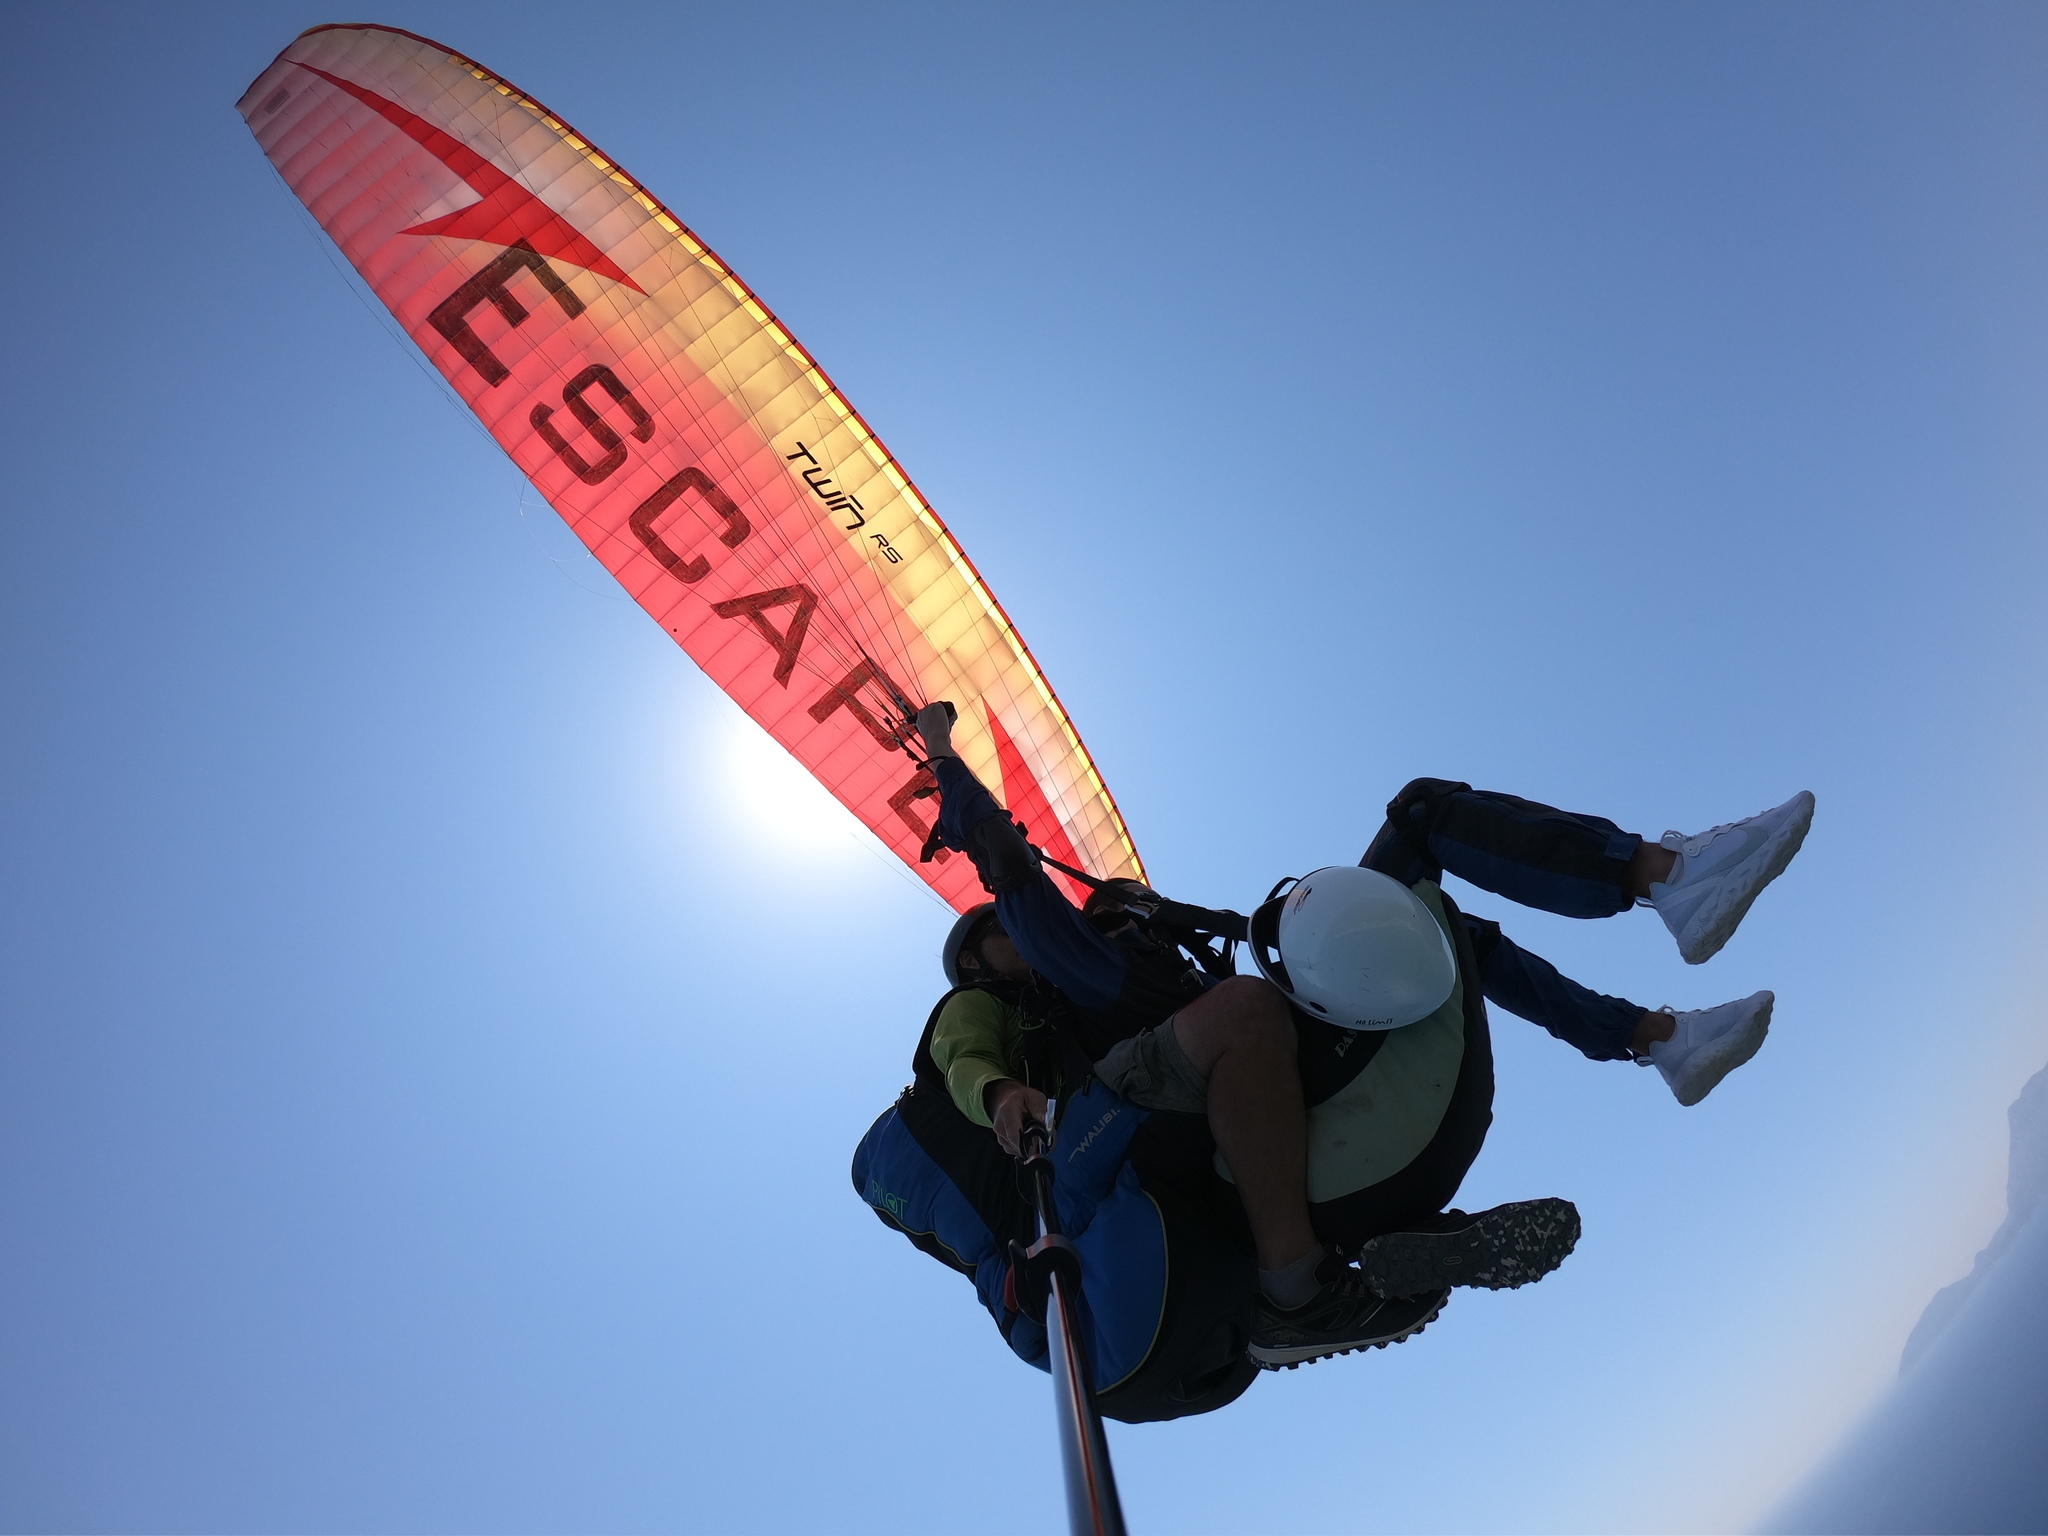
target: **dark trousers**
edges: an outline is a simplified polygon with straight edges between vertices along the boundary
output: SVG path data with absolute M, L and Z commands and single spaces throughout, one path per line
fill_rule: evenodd
M 1602 818 L 1567 812 L 1505 794 L 1475 790 L 1463 783 L 1423 778 L 1409 783 L 1388 807 L 1388 819 L 1359 862 L 1406 884 L 1448 873 L 1526 906 L 1570 917 L 1593 918 L 1615 915 L 1634 905 L 1624 886 L 1627 867 L 1642 839 Z M 1644 1010 L 1639 1004 L 1591 991 L 1508 939 L 1495 922 L 1465 914 L 1486 1000 L 1547 1030 L 1594 1060 L 1630 1060 L 1629 1041 Z

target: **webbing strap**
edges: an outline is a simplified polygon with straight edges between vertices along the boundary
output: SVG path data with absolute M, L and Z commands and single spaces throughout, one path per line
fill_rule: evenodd
M 1182 928 L 1213 937 L 1243 942 L 1249 935 L 1249 919 L 1242 914 L 1226 909 L 1209 909 L 1154 895 L 1132 900 L 1132 910 L 1143 910 L 1152 918 L 1170 927 Z M 1100 879 L 1048 855 L 1042 849 L 1037 851 L 1042 862 L 1095 890 L 1110 890 L 1114 883 Z

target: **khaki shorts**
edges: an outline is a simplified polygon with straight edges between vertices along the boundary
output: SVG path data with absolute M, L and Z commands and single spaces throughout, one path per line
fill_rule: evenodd
M 1113 1046 L 1095 1066 L 1096 1077 L 1122 1097 L 1141 1106 L 1164 1112 L 1206 1113 L 1208 1078 L 1198 1071 L 1178 1043 L 1171 1018 Z

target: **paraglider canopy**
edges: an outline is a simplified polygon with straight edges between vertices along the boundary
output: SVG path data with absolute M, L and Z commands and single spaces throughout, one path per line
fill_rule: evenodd
M 493 437 L 646 612 L 855 815 L 960 911 L 982 899 L 968 860 L 942 855 L 921 863 L 936 782 L 912 753 L 909 717 L 930 698 L 962 701 L 956 749 L 1050 853 L 1100 876 L 1143 873 L 1121 815 L 1065 711 L 1020 635 L 949 531 L 877 437 L 811 357 L 718 256 L 642 186 L 553 113 L 473 60 L 399 29 L 343 24 L 306 31 L 259 76 L 237 105 L 272 164 Z

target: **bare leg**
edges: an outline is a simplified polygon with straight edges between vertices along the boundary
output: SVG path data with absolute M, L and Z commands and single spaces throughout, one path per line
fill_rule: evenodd
M 1625 877 L 1625 891 L 1634 899 L 1646 899 L 1650 884 L 1663 882 L 1670 874 L 1676 859 L 1675 852 L 1656 843 L 1646 841 L 1639 844 L 1628 866 Z
M 1174 1016 L 1175 1039 L 1192 1064 L 1209 1078 L 1207 1114 L 1211 1131 L 1236 1183 L 1251 1225 L 1261 1270 L 1277 1270 L 1322 1250 L 1309 1219 L 1305 1185 L 1306 1129 L 1295 1032 L 1288 1006 L 1278 990 L 1260 978 L 1236 977 L 1224 981 Z
M 1669 1040 L 1673 1036 L 1676 1020 L 1672 1013 L 1660 1011 L 1645 1011 L 1638 1022 L 1630 1042 L 1630 1047 L 1639 1057 L 1647 1051 L 1650 1044 Z

